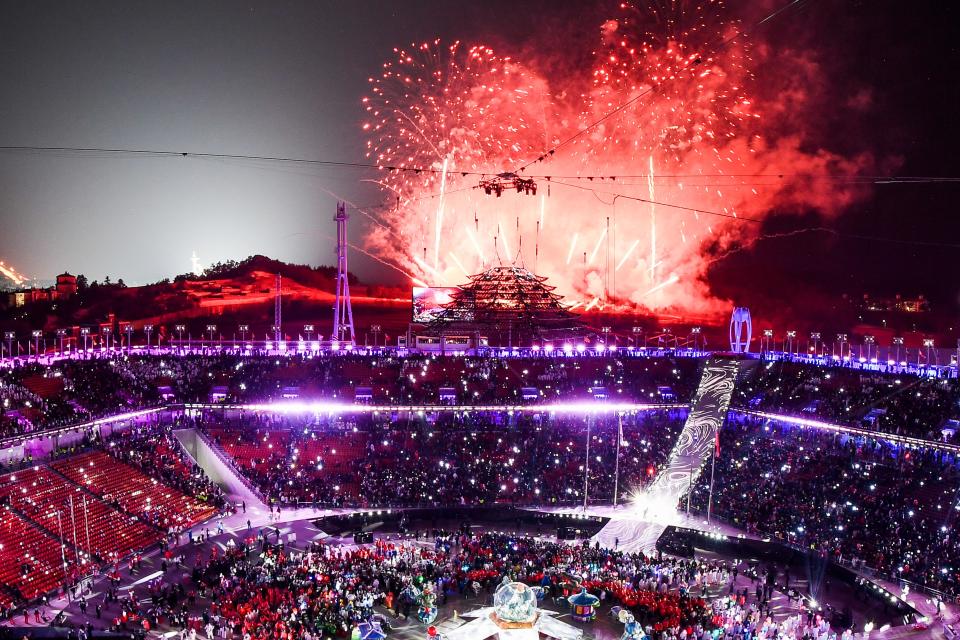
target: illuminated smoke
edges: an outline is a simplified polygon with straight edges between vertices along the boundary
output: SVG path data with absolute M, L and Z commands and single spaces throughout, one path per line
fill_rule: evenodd
M 811 175 L 852 176 L 871 164 L 868 156 L 844 159 L 818 147 L 802 126 L 813 110 L 804 88 L 821 82 L 821 69 L 809 59 L 746 38 L 735 21 L 724 21 L 720 2 L 683 7 L 681 32 L 677 6 L 653 12 L 622 4 L 618 15 L 601 24 L 590 70 L 533 71 L 540 60 L 518 61 L 485 47 L 435 41 L 395 50 L 364 100 L 368 157 L 383 167 L 428 168 L 422 172 L 382 170 L 377 180 L 387 195 L 381 226 L 370 230 L 369 248 L 433 285 L 452 285 L 492 264 L 518 262 L 548 277 L 561 293 L 585 308 L 645 308 L 653 310 L 715 315 L 729 306 L 712 296 L 704 280 L 710 255 L 755 240 L 758 225 L 737 222 L 736 217 L 761 218 L 774 211 L 815 211 L 831 216 L 862 194 L 844 181 L 813 179 Z M 509 192 L 498 198 L 477 189 L 480 175 L 512 171 L 547 154 L 523 173 L 535 177 L 539 189 L 537 197 Z M 549 150 L 634 97 L 637 102 L 549 154 Z M 628 198 L 687 206 L 689 211 Z

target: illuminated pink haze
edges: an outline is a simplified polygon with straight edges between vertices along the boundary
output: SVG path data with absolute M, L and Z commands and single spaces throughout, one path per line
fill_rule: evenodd
M 742 217 L 759 219 L 777 211 L 816 211 L 825 216 L 836 215 L 864 192 L 849 182 L 815 176 L 853 176 L 873 165 L 869 155 L 843 159 L 817 145 L 803 124 L 813 120 L 822 70 L 812 58 L 739 35 L 741 24 L 721 19 L 725 9 L 715 1 L 685 9 L 685 31 L 676 31 L 674 17 L 640 12 L 624 3 L 618 15 L 599 25 L 591 69 L 558 70 L 556 62 L 513 59 L 484 46 L 434 41 L 397 50 L 380 75 L 371 79 L 371 94 L 364 100 L 368 158 L 384 167 L 378 179 L 387 200 L 367 241 L 368 249 L 430 285 L 456 285 L 488 265 L 517 262 L 545 276 L 578 308 L 631 309 L 713 315 L 729 310 L 729 302 L 713 297 L 704 279 L 712 257 L 756 240 L 759 225 L 742 222 Z M 476 188 L 482 176 L 518 169 L 547 154 L 522 172 L 537 181 L 537 195 L 508 192 L 498 199 Z M 546 152 L 638 95 L 632 105 L 551 153 Z M 385 167 L 430 168 L 431 172 L 391 171 Z M 632 200 L 628 197 L 679 205 L 687 210 Z

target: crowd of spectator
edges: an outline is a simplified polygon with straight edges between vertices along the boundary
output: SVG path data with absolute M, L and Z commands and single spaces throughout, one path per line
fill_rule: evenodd
M 693 358 L 578 355 L 522 358 L 416 355 L 342 355 L 317 357 L 220 354 L 146 355 L 106 354 L 85 359 L 58 361 L 46 366 L 31 362 L 0 370 L 0 436 L 68 425 L 170 401 L 243 403 L 292 399 L 399 404 L 416 403 L 513 404 L 604 399 L 640 402 L 687 403 L 699 380 L 700 361 Z M 743 363 L 732 402 L 732 407 L 801 415 L 875 430 L 933 440 L 952 439 L 960 423 L 960 382 L 950 378 L 929 378 L 840 367 L 825 367 L 786 361 L 747 361 Z
M 378 507 L 506 504 L 551 506 L 613 501 L 650 483 L 664 466 L 685 419 L 684 409 L 660 409 L 617 418 L 614 414 L 583 415 L 522 412 L 450 412 L 427 416 L 368 414 L 317 419 L 249 413 L 209 412 L 178 424 L 200 427 L 270 502 L 283 505 Z M 408 356 L 250 357 L 237 355 L 113 356 L 0 369 L 0 437 L 60 426 L 167 402 L 259 402 L 286 398 L 343 400 L 384 404 L 454 402 L 498 405 L 608 398 L 635 401 L 688 402 L 699 378 L 699 362 L 693 359 L 602 356 L 521 358 Z M 960 594 L 960 546 L 953 531 L 960 504 L 960 473 L 956 456 L 934 447 L 907 448 L 885 441 L 766 422 L 734 412 L 720 435 L 711 512 L 745 529 L 955 595 Z M 733 407 L 804 416 L 929 440 L 951 441 L 960 409 L 958 381 L 783 362 L 744 361 L 734 392 Z M 116 458 L 185 493 L 224 508 L 225 496 L 181 453 L 168 425 L 148 424 L 101 440 L 97 431 L 56 456 L 72 455 L 82 448 L 103 448 Z M 694 509 L 707 510 L 709 474 L 702 474 L 690 500 Z
M 927 378 L 838 367 L 820 367 L 786 361 L 751 362 L 743 368 L 734 393 L 733 405 L 770 412 L 795 414 L 831 422 L 924 439 L 952 441 L 960 424 L 960 381 L 956 378 Z
M 211 414 L 200 425 L 268 499 L 280 504 L 307 503 L 323 506 L 353 506 L 372 507 L 507 504 L 542 505 L 583 504 L 585 490 L 591 502 L 612 503 L 616 481 L 622 502 L 624 488 L 638 489 L 651 482 L 665 462 L 685 420 L 685 410 L 646 412 L 624 417 L 619 427 L 616 415 L 581 416 L 493 413 L 445 413 L 432 419 L 398 422 L 387 416 L 356 416 L 327 425 L 304 424 L 302 420 L 253 415 L 219 418 Z M 617 429 L 622 429 L 618 462 Z M 589 459 L 587 451 L 589 422 Z
M 591 356 L 564 358 L 492 358 L 413 356 L 408 357 L 343 355 L 334 357 L 209 355 L 146 355 L 104 354 L 76 360 L 64 359 L 48 365 L 25 363 L 0 370 L 0 435 L 14 435 L 70 425 L 172 401 L 183 402 L 258 402 L 291 398 L 370 402 L 389 404 L 458 402 L 472 404 L 506 404 L 580 399 L 609 398 L 655 402 L 684 402 L 696 385 L 699 362 L 688 358 L 623 359 Z
M 960 548 L 954 527 L 960 512 L 960 462 L 956 454 L 934 449 L 896 446 L 887 441 L 794 427 L 753 419 L 730 420 L 721 432 L 715 470 L 712 512 L 740 528 L 820 552 L 839 562 L 872 568 L 895 580 L 907 580 L 954 595 L 960 594 Z M 710 474 L 703 474 L 693 490 L 692 507 L 705 512 L 708 506 Z
M 102 442 L 95 443 L 116 459 L 169 486 L 222 510 L 228 506 L 227 498 L 220 487 L 208 478 L 203 469 L 187 456 L 173 435 L 173 431 L 180 423 L 157 422 L 140 424 L 129 429 L 113 433 Z
M 156 544 L 177 540 L 183 531 L 231 508 L 225 495 L 184 452 L 172 436 L 171 425 L 152 420 L 106 435 L 94 430 L 50 452 L 49 459 L 22 461 L 0 477 L 0 511 L 3 515 L 1 553 L 0 606 L 4 613 L 49 592 L 56 585 L 70 588 L 93 571 L 138 558 L 141 551 Z M 50 524 L 54 514 L 70 523 L 70 527 L 55 520 Z M 81 535 L 76 534 L 77 521 L 82 523 Z

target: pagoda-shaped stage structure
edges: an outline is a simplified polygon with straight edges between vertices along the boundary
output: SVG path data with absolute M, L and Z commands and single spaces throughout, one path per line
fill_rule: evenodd
M 418 330 L 418 338 L 429 336 L 438 340 L 442 348 L 456 350 L 465 346 L 469 349 L 487 346 L 514 347 L 528 347 L 581 338 L 592 333 L 581 321 L 577 315 L 567 309 L 553 286 L 547 284 L 546 279 L 518 266 L 498 266 L 469 277 L 469 281 L 452 293 L 450 302 L 437 312 L 433 320 Z

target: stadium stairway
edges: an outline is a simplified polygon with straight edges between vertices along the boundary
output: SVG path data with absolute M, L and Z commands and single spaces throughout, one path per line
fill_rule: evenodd
M 696 482 L 714 450 L 718 432 L 726 418 L 739 369 L 739 361 L 726 358 L 713 358 L 705 363 L 700 381 L 691 403 L 691 408 L 683 428 L 672 450 L 665 468 L 632 508 L 614 517 L 592 539 L 604 546 L 631 552 L 652 550 L 666 526 L 675 518 L 680 500 Z
M 234 503 L 245 503 L 250 506 L 256 505 L 266 511 L 267 507 L 260 498 L 237 470 L 227 455 L 220 451 L 206 438 L 195 429 L 175 430 L 174 435 L 188 455 L 202 468 L 206 475 L 226 493 Z

